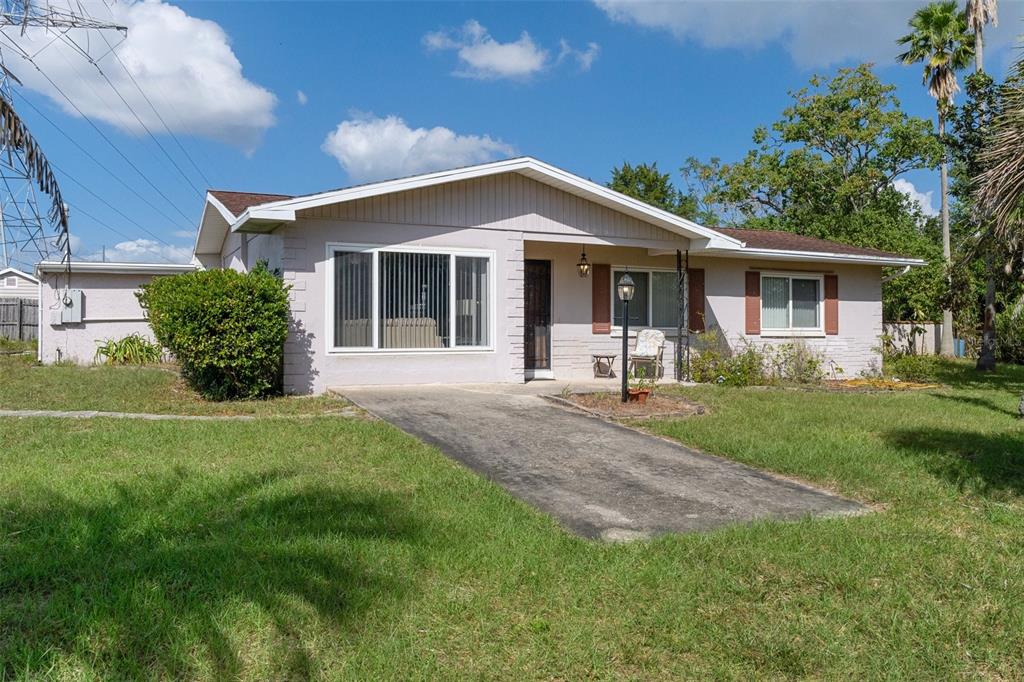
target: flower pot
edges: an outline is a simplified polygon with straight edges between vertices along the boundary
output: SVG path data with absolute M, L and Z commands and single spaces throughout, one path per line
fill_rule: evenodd
M 628 394 L 630 402 L 637 402 L 642 405 L 646 403 L 647 399 L 651 392 L 650 389 L 629 389 Z

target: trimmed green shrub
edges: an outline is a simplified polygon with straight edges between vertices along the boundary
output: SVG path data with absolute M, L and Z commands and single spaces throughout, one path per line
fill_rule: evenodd
M 98 346 L 95 357 L 96 361 L 108 364 L 126 365 L 133 364 L 155 364 L 161 361 L 163 354 L 162 347 L 137 333 L 118 339 L 108 339 Z
M 996 316 L 997 361 L 1007 363 L 1024 364 L 1024 313 L 1016 314 L 1013 309 L 1008 309 Z
M 180 364 L 183 377 L 205 398 L 215 400 L 259 398 L 280 391 L 284 343 L 287 337 L 289 316 L 288 287 L 261 264 L 246 274 L 227 269 L 201 271 L 154 279 L 137 294 L 141 304 L 148 312 L 149 322 L 158 341 L 172 353 Z
M 927 383 L 937 383 L 942 372 L 947 366 L 948 362 L 935 355 L 900 355 L 885 357 L 884 374 L 905 381 Z

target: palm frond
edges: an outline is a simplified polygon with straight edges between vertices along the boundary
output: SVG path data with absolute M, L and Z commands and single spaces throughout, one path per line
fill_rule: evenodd
M 975 33 L 984 29 L 987 24 L 994 26 L 998 26 L 998 17 L 997 0 L 967 0 L 965 12 L 968 28 Z

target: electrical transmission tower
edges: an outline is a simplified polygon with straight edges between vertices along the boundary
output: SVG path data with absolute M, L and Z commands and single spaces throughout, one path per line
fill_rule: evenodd
M 58 256 L 70 272 L 71 253 L 68 214 L 59 186 L 44 153 L 14 108 L 13 101 L 14 86 L 22 84 L 8 67 L 4 56 L 13 52 L 34 64 L 33 58 L 17 40 L 31 30 L 44 30 L 56 40 L 73 31 L 90 30 L 116 30 L 126 35 L 127 27 L 90 18 L 79 3 L 77 9 L 56 7 L 43 0 L 0 0 L 0 244 L 0 267 L 16 266 L 30 271 L 37 261 Z M 49 196 L 49 206 L 41 210 L 38 200 L 39 193 Z

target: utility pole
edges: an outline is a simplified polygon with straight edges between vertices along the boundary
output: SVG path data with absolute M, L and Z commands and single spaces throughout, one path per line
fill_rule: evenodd
M 36 0 L 0 0 L 0 239 L 3 243 L 3 267 L 18 265 L 30 271 L 37 261 L 59 254 L 69 279 L 71 257 L 68 214 L 59 186 L 44 153 L 13 105 L 14 86 L 22 83 L 8 67 L 6 57 L 11 54 L 19 55 L 32 63 L 32 57 L 18 41 L 31 29 L 43 29 L 60 37 L 74 30 L 116 30 L 126 35 L 127 27 L 89 17 L 79 3 L 76 8 L 52 6 L 49 2 Z M 38 192 L 47 195 L 50 200 L 48 208 L 40 210 Z

